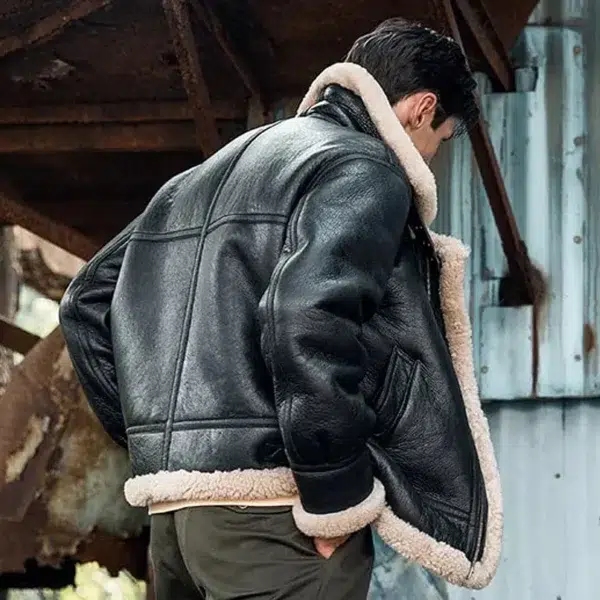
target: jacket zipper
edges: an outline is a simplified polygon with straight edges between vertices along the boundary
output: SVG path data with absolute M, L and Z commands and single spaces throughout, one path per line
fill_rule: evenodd
M 479 556 L 483 540 L 484 531 L 483 530 L 483 514 L 481 498 L 481 484 L 477 486 L 477 491 L 475 500 L 476 504 L 476 523 L 477 527 L 476 531 L 475 546 L 470 568 L 467 578 L 470 578 L 474 572 L 475 566 L 479 560 Z
M 474 564 L 478 562 L 484 535 L 484 531 L 483 522 L 484 518 L 483 511 L 483 503 L 481 502 L 482 490 L 481 491 L 482 484 L 480 484 L 479 487 L 480 488 L 478 498 L 478 521 L 477 542 L 475 550 L 474 560 Z
M 431 287 L 431 278 L 430 265 L 430 261 L 428 257 L 426 257 L 426 277 L 427 293 L 430 303 L 432 302 Z

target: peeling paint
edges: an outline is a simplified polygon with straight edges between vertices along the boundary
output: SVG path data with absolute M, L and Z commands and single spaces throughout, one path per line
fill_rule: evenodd
M 584 333 L 583 337 L 584 353 L 588 355 L 596 350 L 597 344 L 597 338 L 595 328 L 589 323 L 584 323 Z
M 11 454 L 6 460 L 5 481 L 10 483 L 19 479 L 28 462 L 34 457 L 39 447 L 42 442 L 50 424 L 50 417 L 40 417 L 36 415 L 32 415 L 29 420 L 22 445 L 19 449 Z

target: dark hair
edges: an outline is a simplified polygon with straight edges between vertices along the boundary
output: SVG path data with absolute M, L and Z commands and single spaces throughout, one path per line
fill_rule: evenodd
M 479 109 L 475 94 L 476 83 L 461 48 L 454 40 L 420 24 L 400 18 L 395 18 L 383 22 L 375 30 L 361 37 L 354 43 L 345 60 L 362 66 L 379 82 L 392 106 L 408 95 L 422 91 L 431 91 L 437 95 L 438 103 L 433 123 L 435 129 L 448 118 L 453 116 L 458 122 L 458 133 L 463 132 L 471 127 L 479 118 Z

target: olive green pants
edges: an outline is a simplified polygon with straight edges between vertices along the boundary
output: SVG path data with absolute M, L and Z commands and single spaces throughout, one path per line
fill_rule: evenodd
M 373 564 L 373 548 L 370 528 L 356 533 L 327 560 L 317 553 L 311 540 L 297 530 L 289 507 L 250 508 L 199 507 L 151 516 L 151 532 L 150 553 L 152 562 L 156 600 L 366 600 Z

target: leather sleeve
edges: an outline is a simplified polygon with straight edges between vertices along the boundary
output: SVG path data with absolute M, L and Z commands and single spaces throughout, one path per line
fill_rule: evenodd
M 110 329 L 110 316 L 111 304 L 125 251 L 135 223 L 133 222 L 97 254 L 78 274 L 71 283 L 60 304 L 59 317 L 62 330 L 74 369 L 88 399 L 90 405 L 111 438 L 121 446 L 126 447 L 127 442 L 117 383 Z
M 361 339 L 362 325 L 374 315 L 381 301 L 398 252 L 411 200 L 411 189 L 399 171 L 385 163 L 356 156 L 330 166 L 300 201 L 291 218 L 282 254 L 261 305 L 264 320 L 261 341 L 264 356 L 272 374 L 279 421 L 287 454 L 300 492 L 301 504 L 295 511 L 297 525 L 308 535 L 331 537 L 362 529 L 368 512 L 373 518 L 375 493 L 379 510 L 383 509 L 383 492 L 374 481 L 371 463 L 366 444 L 374 424 L 375 415 L 364 401 L 360 388 L 366 369 L 366 354 Z M 333 513 L 344 516 L 343 523 L 325 517 Z M 351 507 L 361 507 L 362 516 L 348 512 Z

